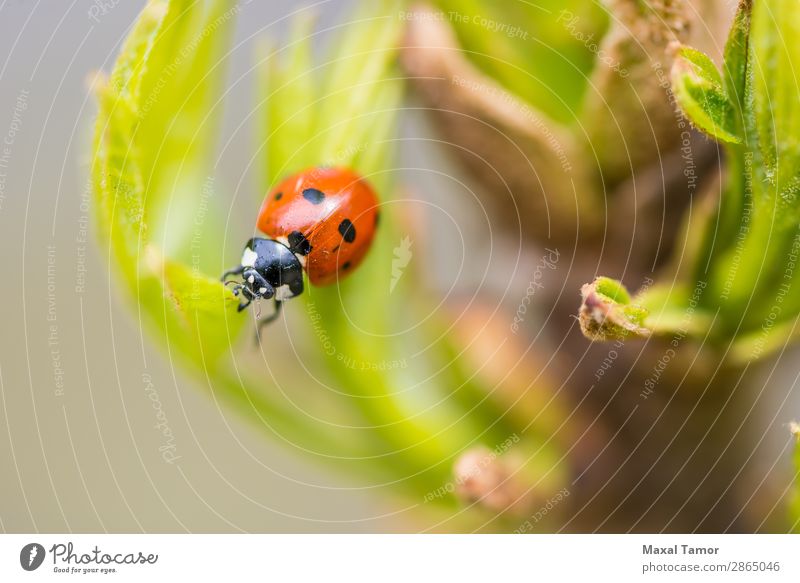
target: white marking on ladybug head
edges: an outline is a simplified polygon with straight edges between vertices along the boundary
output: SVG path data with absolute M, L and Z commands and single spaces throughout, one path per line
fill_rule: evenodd
M 259 293 L 263 295 L 264 294 L 267 292 L 267 288 L 266 287 L 262 287 L 259 289 Z
M 250 275 L 247 281 L 252 284 L 253 282 L 254 284 L 254 279 L 255 279 L 253 275 Z
M 248 247 L 244 250 L 241 261 L 241 265 L 244 267 L 249 267 L 254 268 L 256 261 L 258 257 L 257 253 Z

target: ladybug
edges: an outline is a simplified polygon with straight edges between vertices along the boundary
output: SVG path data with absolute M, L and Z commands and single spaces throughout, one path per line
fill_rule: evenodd
M 223 274 L 222 281 L 226 284 L 234 284 L 233 293 L 243 299 L 237 308 L 241 312 L 255 300 L 274 298 L 275 310 L 270 316 L 260 321 L 259 328 L 278 317 L 283 302 L 301 294 L 304 288 L 303 271 L 307 273 L 311 285 L 322 286 L 334 283 L 353 271 L 364 258 L 372 242 L 379 217 L 378 200 L 372 187 L 360 176 L 351 170 L 343 168 L 316 167 L 286 178 L 267 195 L 258 214 L 257 226 L 267 237 L 253 237 L 246 243 L 239 265 Z M 234 280 L 227 280 L 232 276 L 239 276 Z

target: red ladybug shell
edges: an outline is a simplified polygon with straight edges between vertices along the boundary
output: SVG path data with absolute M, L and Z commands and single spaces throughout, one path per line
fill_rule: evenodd
M 313 168 L 286 178 L 271 191 L 263 202 L 258 218 L 258 228 L 271 238 L 288 244 L 299 255 L 306 255 L 305 267 L 312 285 L 324 285 L 334 283 L 355 269 L 365 256 L 371 244 L 378 219 L 378 200 L 372 188 L 362 177 L 350 170 L 342 168 Z

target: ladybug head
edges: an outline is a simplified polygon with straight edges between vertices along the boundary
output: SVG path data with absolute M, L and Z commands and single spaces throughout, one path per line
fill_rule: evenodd
M 240 265 L 223 276 L 223 281 L 230 275 L 238 275 L 242 279 L 225 282 L 234 284 L 234 295 L 241 295 L 246 302 L 239 306 L 241 310 L 254 300 L 275 298 L 276 301 L 282 301 L 298 295 L 303 292 L 303 279 L 302 266 L 297 258 L 287 246 L 278 241 L 262 238 L 253 238 L 248 241 L 243 252 Z
M 263 275 L 257 270 L 253 268 L 245 268 L 242 273 L 243 279 L 241 283 L 234 287 L 234 294 L 238 295 L 240 292 L 246 300 L 263 299 L 271 299 L 275 294 L 275 289 L 273 285 L 265 279 Z

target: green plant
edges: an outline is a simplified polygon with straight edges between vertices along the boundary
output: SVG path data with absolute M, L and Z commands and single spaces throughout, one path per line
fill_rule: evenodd
M 670 79 L 677 104 L 693 126 L 721 144 L 727 158 L 719 198 L 708 192 L 707 199 L 692 207 L 670 267 L 631 298 L 621 283 L 604 277 L 584 286 L 580 318 L 585 335 L 592 340 L 656 338 L 675 348 L 686 341 L 702 347 L 706 359 L 715 360 L 723 378 L 744 374 L 749 364 L 783 350 L 798 336 L 797 323 L 800 313 L 797 266 L 800 243 L 798 196 L 800 184 L 800 110 L 796 72 L 800 64 L 800 48 L 794 40 L 800 27 L 800 14 L 795 3 L 781 0 L 741 1 L 724 49 L 724 62 L 721 72 L 707 55 L 687 46 L 679 46 Z M 798 515 L 796 496 L 789 514 L 795 522 Z M 603 289 L 613 288 L 616 293 L 603 293 Z
M 704 338 L 721 351 L 730 344 L 730 360 L 736 364 L 758 359 L 784 347 L 797 334 L 795 323 L 800 311 L 800 301 L 792 290 L 797 287 L 798 275 L 795 269 L 800 248 L 797 201 L 800 178 L 800 148 L 798 143 L 797 84 L 793 71 L 800 65 L 800 53 L 794 43 L 784 43 L 800 24 L 797 11 L 791 2 L 743 2 L 740 6 L 725 49 L 725 59 L 722 74 L 705 54 L 688 47 L 680 47 L 672 73 L 672 83 L 677 101 L 688 119 L 698 128 L 723 144 L 727 155 L 726 175 L 718 206 L 702 206 L 685 228 L 686 247 L 678 259 L 681 265 L 667 274 L 665 281 L 640 292 L 632 301 L 642 310 L 628 321 L 638 328 L 626 330 L 641 336 L 683 334 L 699 339 Z M 597 312 L 595 318 L 582 310 L 584 323 L 603 329 L 609 337 L 618 337 L 619 324 Z M 616 310 L 620 303 L 614 298 L 606 298 L 605 309 Z
M 274 434 L 345 472 L 393 487 L 418 501 L 452 483 L 456 458 L 472 449 L 490 448 L 495 465 L 514 457 L 507 480 L 514 484 L 521 475 L 534 476 L 519 492 L 525 498 L 530 483 L 538 499 L 558 489 L 565 479 L 565 460 L 552 436 L 562 420 L 557 397 L 551 397 L 534 424 L 516 413 L 467 369 L 448 325 L 424 294 L 410 286 L 410 274 L 400 280 L 390 294 L 392 246 L 404 235 L 397 205 L 393 205 L 392 144 L 405 84 L 395 62 L 403 22 L 398 16 L 402 3 L 387 0 L 359 9 L 333 46 L 327 61 L 315 64 L 309 47 L 313 20 L 298 17 L 286 48 L 262 50 L 256 111 L 263 176 L 251 203 L 256 209 L 263 192 L 285 175 L 312 166 L 327 164 L 350 166 L 369 178 L 383 197 L 382 223 L 368 261 L 343 285 L 309 290 L 304 297 L 308 362 L 318 377 L 338 389 L 334 393 L 325 386 L 302 387 L 302 393 L 282 398 L 280 386 L 255 364 L 243 370 L 238 355 L 247 317 L 236 312 L 237 301 L 216 277 L 239 251 L 238 247 L 220 253 L 221 224 L 215 223 L 207 190 L 214 187 L 213 164 L 214 140 L 223 103 L 221 93 L 227 43 L 238 7 L 221 1 L 151 0 L 128 38 L 108 82 L 100 88 L 93 169 L 97 218 L 109 262 L 170 358 L 178 358 L 219 395 Z M 452 488 L 432 498 L 430 506 L 456 504 Z M 185 217 L 208 219 L 202 230 L 192 230 Z M 322 419 L 334 409 L 337 422 Z M 407 358 L 412 365 L 391 365 Z
M 490 77 L 551 118 L 567 125 L 573 123 L 575 114 L 585 97 L 590 74 L 596 63 L 596 58 L 589 47 L 598 47 L 609 28 L 608 14 L 599 4 L 572 0 L 567 2 L 551 0 L 536 3 L 514 2 L 483 2 L 479 0 L 436 0 L 433 4 L 442 11 L 453 26 L 462 47 L 467 51 L 465 55 Z
M 258 93 L 252 116 L 256 123 L 260 184 L 249 204 L 256 209 L 264 192 L 287 174 L 318 165 L 351 166 L 377 187 L 382 202 L 380 231 L 366 262 L 339 286 L 310 289 L 291 305 L 291 332 L 312 381 L 288 388 L 273 372 L 269 349 L 252 358 L 250 319 L 236 312 L 237 300 L 216 278 L 239 254 L 237 243 L 223 246 L 214 155 L 228 42 L 239 7 L 222 1 L 151 0 L 134 27 L 107 82 L 100 88 L 93 168 L 98 223 L 109 264 L 169 358 L 177 358 L 210 389 L 271 434 L 348 475 L 392 489 L 436 514 L 441 528 L 513 529 L 539 505 L 569 496 L 590 515 L 594 499 L 615 511 L 589 524 L 599 529 L 632 499 L 643 517 L 652 510 L 701 446 L 708 443 L 713 456 L 726 451 L 729 435 L 712 433 L 727 402 L 701 406 L 707 383 L 717 390 L 795 337 L 800 298 L 794 291 L 800 239 L 796 208 L 800 154 L 794 69 L 800 67 L 800 49 L 780 39 L 795 38 L 800 16 L 787 0 L 742 1 L 727 43 L 722 72 L 702 52 L 689 47 L 691 12 L 686 2 L 539 3 L 436 0 L 442 19 L 392 0 L 364 3 L 338 32 L 324 59 L 312 56 L 313 19 L 299 15 L 282 47 L 264 44 L 258 54 Z M 569 335 L 575 298 L 560 293 L 542 330 L 526 343 L 509 332 L 508 320 L 478 300 L 465 305 L 458 319 L 432 300 L 413 264 L 397 280 L 392 260 L 398 240 L 412 246 L 413 226 L 403 212 L 393 146 L 407 90 L 434 105 L 432 114 L 492 203 L 509 194 L 503 228 L 572 258 L 569 269 L 558 270 L 565 290 L 601 265 L 647 283 L 633 295 L 620 282 L 603 276 L 581 287 L 580 329 L 592 340 L 617 342 L 594 362 Z M 723 145 L 727 158 L 721 196 L 689 201 L 698 174 L 711 167 L 698 156 L 686 167 L 682 150 L 693 152 L 690 123 Z M 662 412 L 651 388 L 655 360 L 686 345 L 702 346 L 704 358 L 690 353 Z M 687 514 L 719 503 L 741 468 L 718 459 L 722 480 L 705 480 L 678 502 Z M 645 441 L 677 394 L 685 407 L 664 419 L 679 429 L 663 449 L 693 454 L 656 467 L 665 454 Z M 655 193 L 686 213 L 682 231 L 652 237 Z M 615 410 L 617 391 L 646 386 L 632 412 Z M 656 466 L 652 480 L 666 488 L 651 502 L 633 494 Z M 653 282 L 652 266 L 663 262 L 662 238 L 674 257 Z M 671 525 L 675 503 L 664 496 L 662 511 Z M 629 349 L 637 337 L 659 356 Z M 614 361 L 631 365 L 619 374 L 612 370 Z M 649 405 L 659 416 L 639 421 Z M 673 98 L 687 119 L 675 117 Z M 696 432 L 680 433 L 690 420 Z

